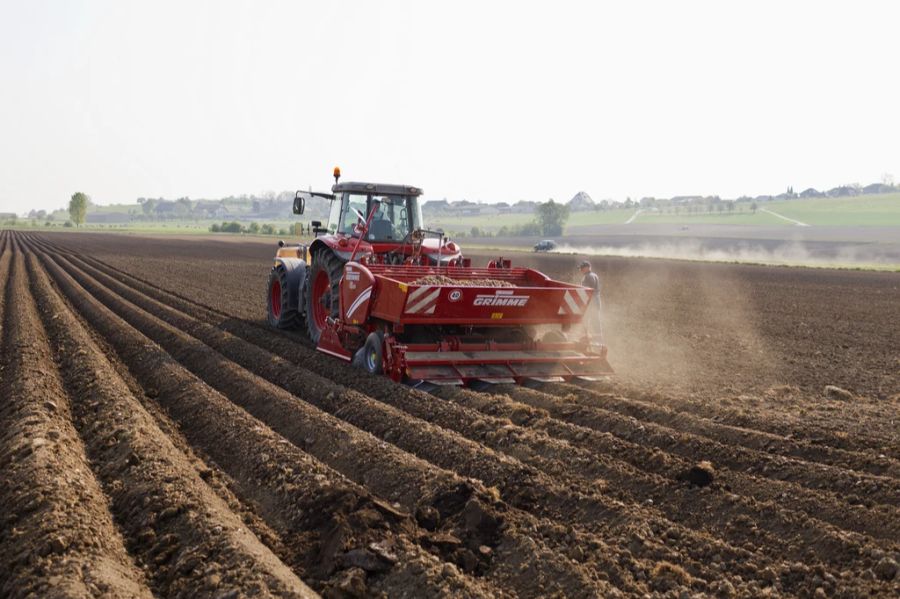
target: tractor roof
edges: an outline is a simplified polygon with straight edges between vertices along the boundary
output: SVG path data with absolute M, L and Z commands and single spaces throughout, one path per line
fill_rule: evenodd
M 344 191 L 373 194 L 420 196 L 423 189 L 412 186 L 395 184 L 356 182 L 349 182 L 340 182 L 332 187 L 332 192 L 342 192 Z

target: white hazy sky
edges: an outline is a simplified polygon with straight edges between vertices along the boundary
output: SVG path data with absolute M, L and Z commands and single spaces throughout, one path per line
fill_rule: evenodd
M 332 166 L 341 165 L 345 179 L 408 183 L 425 187 L 426 197 L 491 201 L 566 199 L 583 189 L 596 199 L 691 194 L 740 195 L 878 181 L 885 172 L 900 176 L 900 3 L 867 1 L 464 2 L 84 1 L 0 0 L 0 212 L 64 206 L 74 191 L 85 191 L 98 203 L 132 202 L 138 197 L 210 197 L 299 188 L 329 189 Z

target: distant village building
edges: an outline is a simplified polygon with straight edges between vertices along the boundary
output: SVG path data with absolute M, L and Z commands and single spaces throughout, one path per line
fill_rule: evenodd
M 825 195 L 824 193 L 817 190 L 813 188 L 809 188 L 799 193 L 799 198 L 815 198 L 824 197 Z
M 859 195 L 860 191 L 859 189 L 853 186 L 846 185 L 833 188 L 827 192 L 828 197 L 848 197 L 855 196 Z
M 85 223 L 102 224 L 121 224 L 131 222 L 133 218 L 132 214 L 118 212 L 114 213 L 104 213 L 88 212 L 85 216 Z
M 889 185 L 882 183 L 873 183 L 863 188 L 862 190 L 864 194 L 873 194 L 890 193 L 896 191 L 896 189 L 893 185 Z
M 572 212 L 594 210 L 596 206 L 595 202 L 592 199 L 585 191 L 580 191 L 571 198 L 567 205 Z

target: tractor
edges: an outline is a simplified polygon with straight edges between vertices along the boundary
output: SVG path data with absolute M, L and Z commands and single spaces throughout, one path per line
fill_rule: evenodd
M 280 240 L 268 282 L 268 323 L 278 329 L 303 329 L 317 350 L 354 364 L 373 374 L 383 374 L 411 384 L 522 383 L 528 381 L 592 380 L 613 373 L 606 359 L 607 348 L 586 336 L 577 341 L 567 339 L 566 332 L 580 322 L 591 299 L 591 289 L 554 280 L 533 269 L 513 268 L 509 259 L 495 258 L 484 267 L 474 267 L 458 245 L 440 231 L 431 231 L 424 226 L 419 201 L 423 191 L 416 186 L 340 181 L 340 170 L 335 168 L 332 192 L 296 192 L 292 212 L 303 215 L 307 200 L 316 196 L 332 202 L 328 222 L 311 221 L 312 243 L 289 245 Z M 546 329 L 538 340 L 538 328 Z

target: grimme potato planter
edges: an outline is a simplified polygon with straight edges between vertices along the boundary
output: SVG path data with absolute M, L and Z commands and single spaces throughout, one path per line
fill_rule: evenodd
M 279 328 L 304 328 L 318 350 L 355 364 L 374 374 L 385 374 L 400 382 L 460 385 L 475 381 L 490 383 L 522 383 L 529 380 L 549 382 L 580 378 L 590 380 L 613 373 L 606 359 L 607 348 L 585 335 L 577 341 L 568 339 L 566 333 L 580 323 L 591 301 L 591 289 L 555 280 L 535 270 L 512 267 L 510 261 L 499 257 L 483 268 L 473 267 L 458 245 L 440 233 L 424 229 L 418 200 L 422 190 L 412 186 L 349 182 L 339 183 L 340 171 L 336 169 L 332 194 L 297 192 L 293 212 L 302 214 L 308 197 L 325 197 L 333 202 L 328 224 L 311 222 L 316 237 L 310 245 L 287 246 L 280 242 L 268 283 L 268 323 Z

